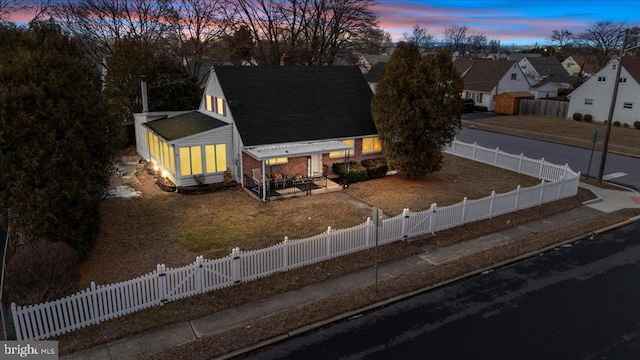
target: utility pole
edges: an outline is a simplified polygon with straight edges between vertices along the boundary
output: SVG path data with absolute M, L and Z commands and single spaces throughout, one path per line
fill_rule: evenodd
M 598 175 L 598 184 L 601 185 L 602 181 L 609 143 L 613 115 L 617 99 L 617 95 L 618 91 L 621 72 L 623 58 L 627 41 L 629 34 L 629 29 L 625 29 L 625 34 L 622 45 L 620 51 L 618 65 L 616 69 L 616 75 L 610 108 L 607 121 L 607 125 L 603 147 L 600 165 Z

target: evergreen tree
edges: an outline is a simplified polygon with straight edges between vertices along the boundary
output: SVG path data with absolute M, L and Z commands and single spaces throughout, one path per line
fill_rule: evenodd
M 99 230 L 99 208 L 101 196 L 110 179 L 109 168 L 118 145 L 118 127 L 108 121 L 101 92 L 100 74 L 78 44 L 63 34 L 53 22 L 32 24 L 29 30 L 0 26 L 0 75 L 0 185 L 0 207 L 10 208 L 12 230 L 17 241 L 26 242 L 36 238 L 66 242 L 85 256 Z
M 133 123 L 133 114 L 142 111 L 140 80 L 140 76 L 144 74 L 148 89 L 149 111 L 178 110 L 193 109 L 198 107 L 201 97 L 201 91 L 198 85 L 198 79 L 188 74 L 182 65 L 166 55 L 154 50 L 146 43 L 132 39 L 123 39 L 114 45 L 114 56 L 109 60 L 108 69 L 105 81 L 105 94 L 107 101 L 109 113 L 121 123 Z
M 385 68 L 372 101 L 372 113 L 382 144 L 384 154 L 391 166 L 406 176 L 420 176 L 440 170 L 443 147 L 452 140 L 461 124 L 462 103 L 459 95 L 462 91 L 462 79 L 454 67 L 450 53 L 446 51 L 440 52 L 434 57 L 421 57 L 418 47 L 412 45 L 400 44 L 395 50 Z

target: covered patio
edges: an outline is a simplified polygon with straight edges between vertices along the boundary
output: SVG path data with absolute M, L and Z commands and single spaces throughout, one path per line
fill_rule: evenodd
M 338 191 L 342 186 L 330 180 L 327 176 L 329 172 L 328 167 L 323 161 L 324 155 L 332 152 L 354 150 L 352 146 L 336 140 L 310 143 L 302 143 L 282 144 L 244 148 L 244 154 L 251 159 L 246 159 L 244 166 L 244 184 L 251 192 L 265 202 L 272 197 L 277 196 L 287 197 L 305 195 L 309 195 L 320 192 Z M 258 166 L 254 167 L 247 162 Z

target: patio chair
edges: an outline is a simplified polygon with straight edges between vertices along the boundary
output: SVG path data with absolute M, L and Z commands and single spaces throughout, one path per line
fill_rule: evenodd
M 275 185 L 275 188 L 278 189 L 279 187 L 284 188 L 286 187 L 287 181 L 288 180 L 287 177 L 282 174 L 282 172 L 278 171 L 279 172 L 275 172 L 272 177 Z
M 253 180 L 256 184 L 259 190 L 263 185 L 263 177 L 260 169 L 258 168 L 254 168 L 256 169 L 252 169 L 252 174 Z

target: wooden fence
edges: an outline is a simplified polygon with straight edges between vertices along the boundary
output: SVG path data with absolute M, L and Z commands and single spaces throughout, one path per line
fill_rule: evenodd
M 305 239 L 293 240 L 285 238 L 283 242 L 264 249 L 245 251 L 235 247 L 229 256 L 209 261 L 198 255 L 194 263 L 180 268 L 169 268 L 162 264 L 152 272 L 132 280 L 108 285 L 97 285 L 93 283 L 85 290 L 58 300 L 36 305 L 22 306 L 11 305 L 12 313 L 17 340 L 21 341 L 46 339 L 147 308 L 168 302 L 253 280 L 278 272 L 286 271 L 374 247 L 375 224 L 368 218 L 365 223 L 346 229 L 335 230 L 329 227 L 326 232 Z M 454 140 L 445 151 L 449 153 L 540 178 L 541 184 L 527 188 L 518 187 L 511 192 L 500 194 L 493 193 L 485 198 L 474 200 L 463 199 L 460 203 L 440 208 L 435 203 L 426 211 L 412 212 L 407 208 L 397 216 L 384 220 L 379 233 L 379 244 L 385 244 L 424 234 L 433 234 L 438 231 L 577 195 L 580 174 L 572 171 L 567 165 L 561 166 L 519 155 L 511 155 L 496 149 L 487 149 L 474 144 L 467 144 Z
M 569 102 L 553 100 L 538 99 L 528 100 L 524 99 L 520 101 L 519 115 L 530 115 L 550 117 L 567 118 L 569 105 Z

